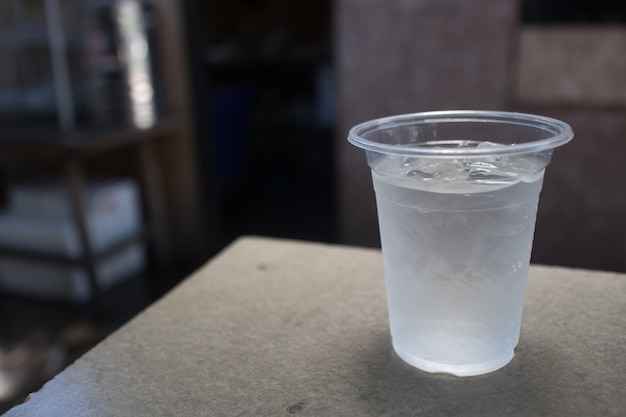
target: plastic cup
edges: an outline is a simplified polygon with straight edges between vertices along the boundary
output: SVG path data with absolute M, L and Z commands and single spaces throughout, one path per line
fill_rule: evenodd
M 427 372 L 439 372 L 465 376 L 485 374 L 505 366 L 513 357 L 518 340 L 538 202 L 545 169 L 550 161 L 554 148 L 568 142 L 574 136 L 570 126 L 558 120 L 530 114 L 484 111 L 443 111 L 400 115 L 365 122 L 350 129 L 348 141 L 365 150 L 375 190 L 385 274 L 391 338 L 394 350 L 407 363 Z

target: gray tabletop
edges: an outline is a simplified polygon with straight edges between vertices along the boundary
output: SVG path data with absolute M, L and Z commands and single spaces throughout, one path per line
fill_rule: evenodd
M 5 416 L 230 416 L 291 415 L 316 416 L 626 416 L 626 274 L 620 274 L 535 266 L 531 267 L 520 342 L 512 363 L 492 374 L 466 378 L 424 373 L 405 364 L 393 353 L 389 338 L 381 254 L 376 250 L 261 238 L 242 238 L 232 245 L 184 282 L 45 385 L 26 402 L 10 410 Z

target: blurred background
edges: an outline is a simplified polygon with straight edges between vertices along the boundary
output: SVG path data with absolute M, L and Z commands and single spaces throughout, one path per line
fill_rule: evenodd
M 379 1 L 371 0 L 178 0 L 0 0 L 0 413 L 22 400 L 30 393 L 179 282 L 239 236 L 249 234 L 375 247 L 379 244 L 373 191 L 363 152 L 345 143 L 346 131 L 357 122 L 392 114 L 445 109 L 476 109 L 525 111 L 559 118 L 573 125 L 575 140 L 556 151 L 545 179 L 536 228 L 533 262 L 556 265 L 626 272 L 626 193 L 623 185 L 626 131 L 626 5 L 608 0 L 477 0 L 469 8 L 464 0 Z

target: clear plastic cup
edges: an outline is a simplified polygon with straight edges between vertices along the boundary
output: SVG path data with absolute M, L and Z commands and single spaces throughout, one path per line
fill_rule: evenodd
M 393 348 L 404 361 L 427 372 L 440 372 L 463 376 L 485 374 L 505 366 L 513 357 L 518 340 L 538 202 L 545 169 L 550 161 L 554 148 L 568 142 L 574 136 L 570 126 L 558 120 L 530 114 L 484 111 L 442 111 L 400 115 L 365 122 L 350 129 L 348 141 L 365 150 L 375 190 L 386 282 L 390 326 Z

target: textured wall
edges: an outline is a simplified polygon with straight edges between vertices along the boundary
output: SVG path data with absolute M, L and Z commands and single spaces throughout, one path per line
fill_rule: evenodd
M 516 110 L 556 117 L 571 124 L 575 132 L 574 140 L 556 151 L 552 162 L 547 171 L 539 208 L 533 253 L 533 262 L 626 272 L 626 189 L 624 185 L 626 152 L 626 62 L 623 51 L 626 40 L 626 30 L 614 27 L 567 26 L 524 27 L 519 24 L 518 1 L 478 0 L 469 7 L 461 0 L 384 1 L 364 0 L 337 0 L 336 26 L 339 120 L 337 139 L 338 200 L 341 237 L 347 243 L 372 246 L 379 245 L 374 195 L 363 151 L 346 143 L 346 133 L 352 125 L 371 118 L 399 113 L 455 108 Z
M 519 37 L 520 43 L 515 94 L 521 110 L 559 118 L 571 124 L 575 133 L 575 140 L 556 151 L 553 160 L 546 173 L 538 215 L 533 256 L 535 262 L 620 271 L 626 271 L 626 172 L 626 77 L 626 56 L 623 52 L 626 45 L 626 29 L 613 26 L 549 26 L 524 28 Z
M 532 261 L 544 263 L 599 269 L 626 271 L 626 189 L 624 185 L 626 161 L 626 58 L 623 52 L 626 45 L 626 29 L 613 26 L 547 26 L 523 28 L 519 36 L 520 42 L 515 95 L 519 110 L 543 114 L 561 119 L 572 125 L 575 133 L 575 140 L 556 151 L 552 162 L 547 170 L 538 215 Z
M 555 151 L 551 164 L 547 168 L 539 207 L 533 251 L 533 262 L 606 270 L 626 271 L 626 188 L 624 184 L 626 161 L 626 109 L 587 108 L 583 107 L 575 108 L 565 106 L 531 107 L 520 109 L 566 120 L 572 127 L 576 135 L 571 142 Z
M 525 102 L 548 104 L 588 107 L 595 106 L 626 106 L 626 39 L 626 28 L 618 26 L 569 26 L 547 25 L 523 27 L 519 36 L 518 63 L 516 74 L 515 93 L 518 100 Z
M 336 0 L 335 31 L 339 118 L 337 144 L 337 171 L 340 235 L 343 242 L 362 245 L 379 245 L 374 195 L 363 152 L 346 143 L 345 137 L 350 126 L 367 119 L 395 114 L 429 110 L 456 109 L 502 109 L 506 107 L 510 84 L 512 43 L 517 32 L 518 1 L 480 0 L 469 3 L 464 0 Z

